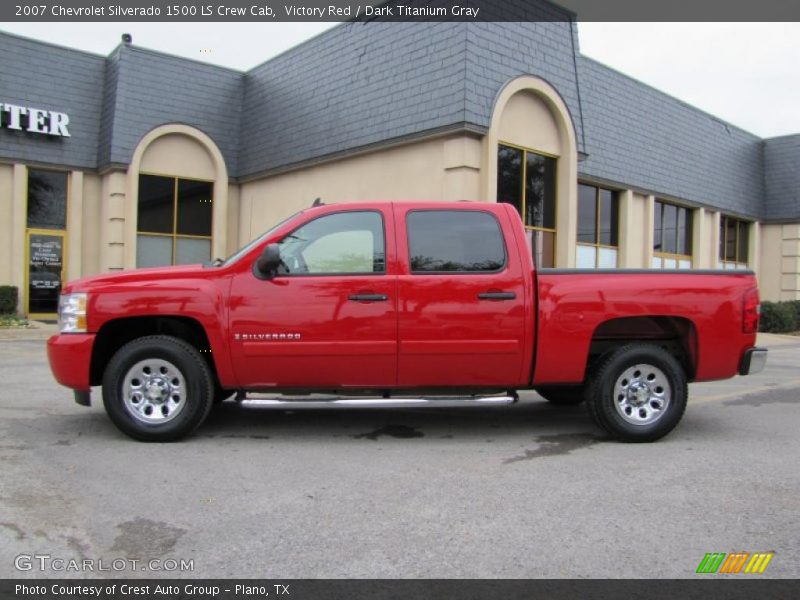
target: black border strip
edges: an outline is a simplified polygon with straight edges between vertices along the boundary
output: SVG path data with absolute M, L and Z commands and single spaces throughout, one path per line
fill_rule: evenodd
M 800 593 L 800 584 L 797 579 L 755 579 L 751 576 L 718 576 L 711 574 L 688 579 L 653 580 L 649 579 L 619 580 L 531 580 L 509 579 L 486 580 L 468 579 L 461 580 L 445 579 L 371 579 L 357 580 L 261 579 L 257 580 L 213 579 L 105 579 L 0 580 L 0 595 L 3 599 L 70 600 L 97 598 L 104 600 L 261 600 L 278 598 L 288 600 L 442 600 L 446 599 L 475 600 L 593 599 L 659 600 L 725 598 L 729 600 L 796 598 Z M 101 593 L 54 593 L 53 589 L 66 591 L 83 587 L 89 589 L 102 588 Z M 19 585 L 43 588 L 45 593 L 21 593 L 15 588 Z M 237 584 L 262 589 L 262 593 L 235 592 Z M 125 586 L 137 586 L 139 594 L 121 593 Z M 159 594 L 155 592 L 157 586 L 175 589 L 174 593 Z
M 299 0 L 285 3 L 280 0 L 160 0 L 16 0 L 0 4 L 0 21 L 7 22 L 292 22 L 429 22 L 433 21 L 502 22 L 537 21 L 542 22 L 607 21 L 638 22 L 774 22 L 800 21 L 800 2 L 793 0 L 694 0 L 690 3 L 658 0 L 392 0 L 381 2 L 370 0 Z M 376 11 L 367 12 L 368 5 L 391 9 L 376 15 Z M 289 12 L 288 6 L 300 7 L 300 11 Z

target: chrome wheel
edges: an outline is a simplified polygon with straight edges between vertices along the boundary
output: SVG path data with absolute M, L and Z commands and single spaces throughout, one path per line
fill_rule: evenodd
M 636 364 L 623 372 L 617 379 L 614 386 L 614 405 L 618 413 L 626 422 L 636 425 L 648 425 L 657 421 L 664 415 L 670 403 L 671 397 L 671 387 L 668 378 L 662 370 L 652 365 L 646 364 Z
M 184 376 L 175 365 L 165 359 L 147 359 L 136 363 L 126 372 L 122 385 L 122 391 L 125 409 L 138 421 L 148 424 L 162 424 L 170 421 L 180 414 L 186 403 L 186 384 Z

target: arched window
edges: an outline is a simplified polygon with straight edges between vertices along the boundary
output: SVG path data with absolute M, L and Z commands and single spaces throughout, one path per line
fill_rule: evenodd
M 211 260 L 213 182 L 155 175 L 139 174 L 136 267 L 145 267 L 198 263 Z

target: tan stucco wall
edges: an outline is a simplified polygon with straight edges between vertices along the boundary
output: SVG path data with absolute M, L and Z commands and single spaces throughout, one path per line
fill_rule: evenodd
M 749 229 L 749 236 L 748 243 L 750 252 L 749 256 L 748 265 L 749 268 L 755 271 L 757 278 L 761 277 L 760 267 L 761 263 L 760 256 L 761 243 L 760 245 L 761 233 L 761 224 L 757 222 L 752 222 Z M 717 232 L 719 229 L 717 226 Z
M 239 248 L 240 210 L 241 201 L 240 198 L 240 188 L 238 185 L 228 184 L 228 214 L 224 256 L 218 258 L 224 258 L 231 255 Z
M 693 210 L 692 238 L 692 266 L 695 268 L 716 268 L 716 260 L 712 265 L 712 258 L 716 255 L 711 252 L 712 237 L 712 227 L 713 215 L 708 211 L 701 207 Z
M 65 271 L 63 275 L 66 280 L 72 280 L 80 277 L 82 273 L 82 248 L 84 223 L 83 214 L 84 190 L 84 174 L 80 171 L 73 171 L 68 178 L 67 208 L 66 223 L 66 240 Z
M 550 155 L 561 156 L 562 148 L 559 130 L 553 115 L 539 95 L 529 91 L 520 91 L 512 96 L 506 104 L 500 117 L 498 129 L 498 136 L 501 141 L 509 142 Z
M 213 180 L 215 175 L 215 167 L 209 153 L 199 141 L 185 135 L 177 133 L 163 135 L 148 145 L 142 158 L 139 170 L 143 173 L 197 179 Z
M 82 257 L 81 261 L 82 271 L 81 276 L 93 275 L 101 272 L 100 260 L 101 234 L 100 226 L 102 179 L 99 175 L 92 173 L 84 173 L 83 180 L 83 203 L 82 212 L 83 224 L 82 231 L 83 237 L 81 247 Z
M 781 263 L 781 300 L 796 300 L 800 299 L 800 223 L 782 225 L 781 230 L 782 241 L 781 248 L 782 252 Z
M 652 224 L 649 220 L 648 203 L 648 197 L 628 190 L 619 193 L 620 208 L 619 217 L 619 244 L 618 267 L 623 268 L 647 268 L 650 264 L 649 254 L 646 250 L 649 242 L 650 253 L 652 253 Z
M 800 299 L 800 224 L 760 224 L 759 242 L 759 285 L 762 299 L 771 301 L 792 300 Z
M 125 224 L 126 174 L 121 171 L 113 171 L 105 174 L 102 178 L 99 220 L 100 238 L 99 267 L 101 272 L 121 270 L 125 267 L 124 254 L 126 237 Z
M 25 246 L 27 219 L 27 168 L 20 164 L 13 164 L 12 185 L 11 234 L 11 271 L 10 284 L 15 286 L 19 289 L 18 306 L 19 311 L 25 311 L 25 285 L 27 265 L 25 263 Z
M 479 190 L 478 164 L 480 143 L 465 134 L 417 142 L 334 161 L 245 183 L 240 186 L 239 241 L 241 245 L 252 239 L 276 223 L 299 210 L 309 207 L 317 197 L 326 203 L 353 202 L 373 200 L 416 200 L 449 201 L 478 198 Z
M 781 246 L 782 240 L 781 225 L 762 225 L 761 229 L 760 252 L 760 275 L 759 279 L 760 295 L 763 300 L 778 301 L 781 295 L 780 282 L 782 255 Z
M 11 281 L 12 275 L 12 264 L 11 259 L 13 247 L 12 240 L 13 176 L 13 166 L 6 164 L 0 164 L 0 285 L 7 284 Z

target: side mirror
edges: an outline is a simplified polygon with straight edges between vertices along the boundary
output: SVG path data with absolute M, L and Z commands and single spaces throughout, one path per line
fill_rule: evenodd
M 270 279 L 276 275 L 280 264 L 280 248 L 278 244 L 274 243 L 266 245 L 256 263 L 256 269 L 265 278 Z

